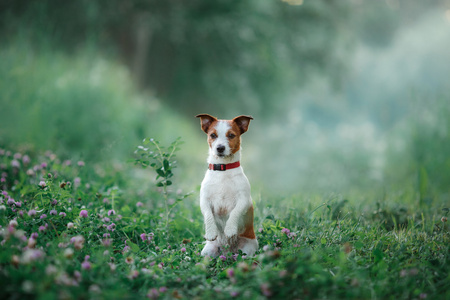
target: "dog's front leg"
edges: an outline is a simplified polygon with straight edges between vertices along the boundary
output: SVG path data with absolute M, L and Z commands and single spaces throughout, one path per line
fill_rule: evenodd
M 235 207 L 230 213 L 229 217 L 226 223 L 224 231 L 226 237 L 231 240 L 237 240 L 237 237 L 239 228 L 239 224 L 243 217 L 245 213 L 248 209 L 249 205 L 247 201 L 239 200 L 239 198 L 238 197 L 237 203 Z
M 204 217 L 205 231 L 205 239 L 209 241 L 212 241 L 216 239 L 218 235 L 218 231 L 217 226 L 215 222 L 213 213 L 211 208 L 204 205 L 201 209 L 202 213 Z

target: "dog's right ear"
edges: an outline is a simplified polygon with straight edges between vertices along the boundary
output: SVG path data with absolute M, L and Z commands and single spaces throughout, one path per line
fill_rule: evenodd
M 200 118 L 201 122 L 201 127 L 204 132 L 207 133 L 209 128 L 213 123 L 217 121 L 217 118 L 214 117 L 208 114 L 200 114 L 195 117 Z

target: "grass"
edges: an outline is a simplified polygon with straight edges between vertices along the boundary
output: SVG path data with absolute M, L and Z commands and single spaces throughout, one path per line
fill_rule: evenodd
M 130 165 L 115 171 L 106 165 L 93 167 L 86 163 L 61 159 L 54 154 L 23 153 L 0 149 L 1 180 L 0 221 L 0 298 L 5 299 L 118 299 L 122 298 L 183 299 L 227 299 L 231 298 L 262 299 L 266 298 L 281 299 L 449 299 L 450 236 L 447 219 L 448 209 L 444 207 L 390 206 L 369 202 L 357 204 L 363 195 L 347 200 L 340 196 L 320 197 L 293 196 L 288 199 L 256 200 L 255 221 L 260 248 L 255 257 L 246 257 L 242 254 L 225 253 L 219 258 L 204 258 L 199 255 L 203 245 L 202 217 L 194 194 L 190 196 L 178 190 L 171 169 L 175 167 L 174 154 L 178 142 L 166 148 L 148 138 L 146 148 L 140 147 L 136 162 L 152 167 L 159 176 L 153 187 L 130 176 L 136 170 Z M 417 203 L 411 196 L 402 203 Z M 159 153 L 152 152 L 151 145 L 158 145 Z

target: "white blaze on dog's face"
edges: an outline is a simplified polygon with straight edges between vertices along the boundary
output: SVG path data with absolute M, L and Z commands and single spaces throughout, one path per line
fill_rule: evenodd
M 248 116 L 240 116 L 230 120 L 219 120 L 212 116 L 206 114 L 197 115 L 201 120 L 201 126 L 203 131 L 208 135 L 208 139 L 210 155 L 221 158 L 230 157 L 240 150 L 240 136 L 248 130 L 249 124 L 252 117 Z
M 208 140 L 210 147 L 210 154 L 211 154 L 217 157 L 228 157 L 232 152 L 235 153 L 230 149 L 236 150 L 236 146 L 235 143 L 237 139 L 235 132 L 230 132 L 231 126 L 227 122 L 223 121 L 218 121 L 212 129 L 208 133 Z

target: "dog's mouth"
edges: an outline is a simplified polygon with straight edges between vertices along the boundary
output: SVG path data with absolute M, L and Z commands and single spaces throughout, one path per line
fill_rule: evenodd
M 216 153 L 216 157 L 221 158 L 227 158 L 232 156 L 230 155 L 228 155 L 224 153 Z

